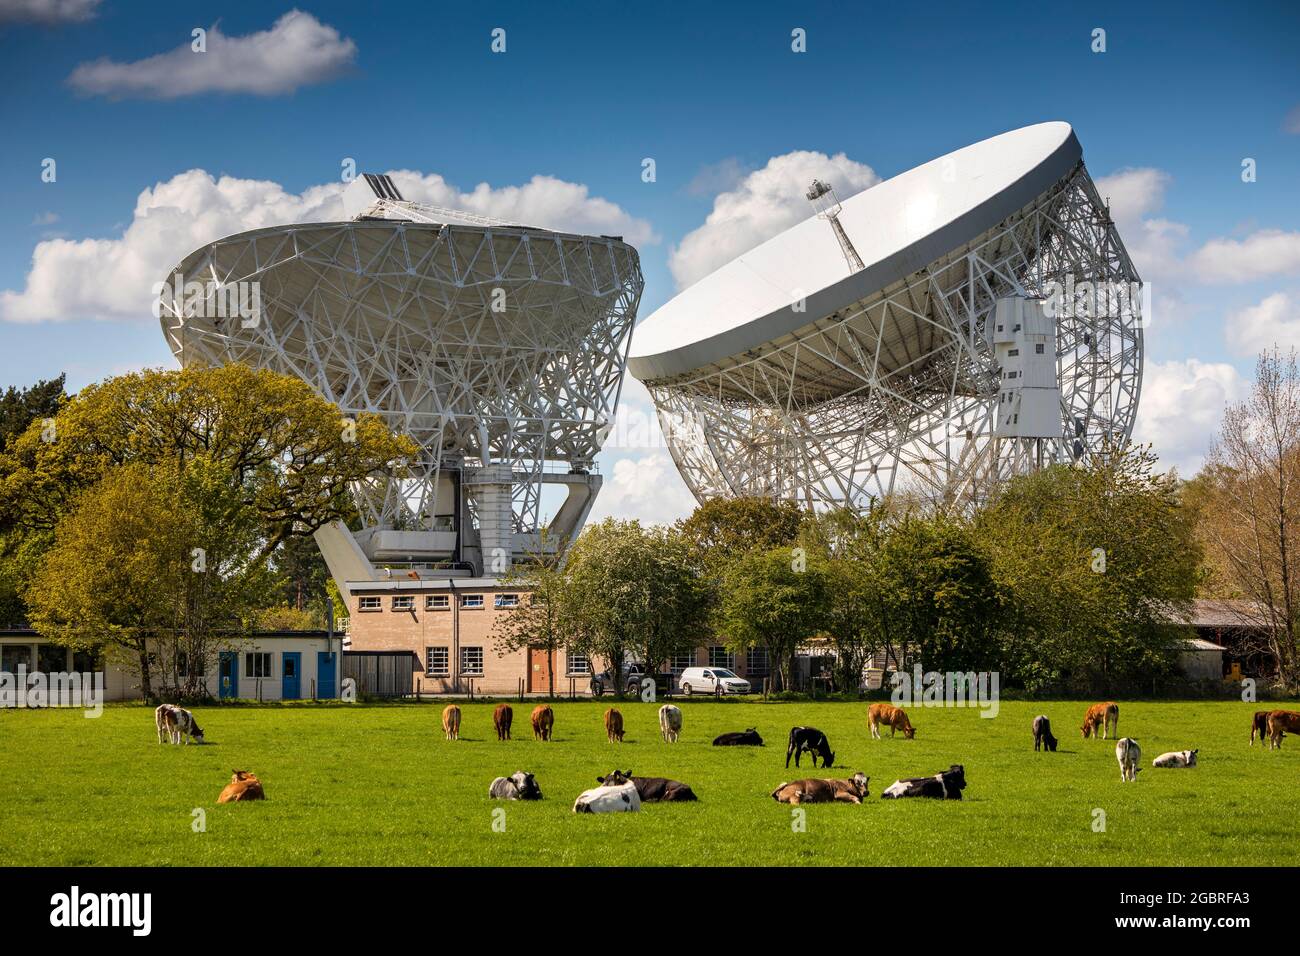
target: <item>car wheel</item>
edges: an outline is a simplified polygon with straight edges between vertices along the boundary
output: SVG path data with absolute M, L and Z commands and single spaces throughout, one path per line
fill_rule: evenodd
M 692 693 L 691 686 L 689 683 L 683 683 L 681 686 L 681 690 L 684 695 L 689 697 Z

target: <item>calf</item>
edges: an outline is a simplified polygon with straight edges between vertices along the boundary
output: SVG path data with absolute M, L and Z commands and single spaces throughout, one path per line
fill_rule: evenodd
M 493 722 L 499 741 L 509 740 L 511 736 L 511 728 L 513 717 L 513 712 L 510 705 L 502 703 L 495 708 L 493 715 Z
M 1153 760 L 1153 767 L 1162 768 L 1189 768 L 1197 766 L 1197 758 L 1198 750 L 1186 750 L 1177 752 L 1171 752 L 1163 754 Z
M 1113 737 L 1117 732 L 1117 728 L 1119 708 L 1116 702 L 1105 702 L 1092 705 L 1086 713 L 1081 730 L 1083 738 L 1087 739 L 1091 736 L 1095 738 L 1106 739 L 1108 735 Z M 1101 731 L 1098 736 L 1098 727 Z
M 549 705 L 539 705 L 533 710 L 530 718 L 535 740 L 551 741 L 554 721 L 554 711 Z
M 204 743 L 204 734 L 190 711 L 173 704 L 163 704 L 155 709 L 155 720 L 159 743 L 186 744 L 192 739 L 198 744 Z
M 618 742 L 622 743 L 624 735 L 623 720 L 621 713 L 616 708 L 609 708 L 604 715 L 604 723 L 607 734 L 607 738 L 610 743 Z
M 1047 751 L 1056 752 L 1059 741 L 1052 735 L 1049 718 L 1043 714 L 1033 718 L 1032 727 L 1034 742 L 1034 748 L 1036 752 L 1040 752 L 1040 747 Z
M 859 771 L 847 780 L 829 779 L 807 779 L 781 784 L 771 795 L 778 802 L 797 805 L 807 803 L 841 802 L 861 804 L 863 798 L 869 795 L 869 778 Z
M 786 764 L 787 769 L 792 755 L 798 768 L 801 754 L 808 751 L 812 756 L 813 767 L 817 766 L 818 756 L 822 761 L 822 766 L 828 768 L 832 766 L 835 754 L 830 750 L 828 741 L 825 734 L 815 728 L 807 727 L 793 727 L 790 732 L 787 751 Z
M 763 746 L 763 741 L 756 729 L 750 728 L 742 732 L 730 732 L 719 735 L 712 742 L 712 746 Z
M 673 743 L 677 742 L 682 726 L 683 718 L 681 709 L 672 704 L 664 704 L 659 711 L 659 722 L 662 736 L 665 742 Z
M 966 787 L 963 765 L 952 765 L 948 770 L 929 777 L 911 778 L 896 781 L 882 792 L 882 799 L 895 799 L 916 797 L 949 800 L 963 800 L 961 791 Z
M 881 701 L 870 706 L 869 710 L 869 728 L 873 739 L 881 739 L 879 727 L 882 722 L 891 728 L 891 737 L 894 737 L 897 730 L 902 730 L 906 739 L 914 739 L 916 731 L 912 726 L 906 712 L 902 709 Z
M 573 813 L 593 813 L 638 812 L 641 807 L 641 800 L 634 784 L 630 780 L 620 785 L 600 787 L 585 791 L 579 795 L 573 806 Z
M 442 713 L 442 725 L 446 740 L 458 740 L 461 720 L 461 709 L 455 704 L 446 706 Z
M 265 799 L 265 794 L 259 779 L 254 773 L 240 770 L 233 770 L 230 784 L 224 788 L 218 798 L 218 804 Z
M 630 781 L 635 787 L 641 802 L 677 802 L 696 801 L 697 797 L 689 786 L 679 781 L 658 777 L 634 777 L 631 771 L 623 772 L 616 769 L 606 776 L 597 778 L 604 786 L 619 786 Z
M 542 800 L 542 794 L 533 774 L 528 772 L 518 771 L 511 776 L 495 778 L 490 785 L 489 790 L 490 798 L 501 800 Z
M 1121 769 L 1121 781 L 1126 782 L 1135 782 L 1137 773 L 1142 769 L 1139 765 L 1141 758 L 1141 751 L 1140 747 L 1135 739 L 1126 737 L 1119 740 L 1116 746 L 1116 757 Z
M 1256 711 L 1252 718 L 1252 722 L 1250 740 L 1250 745 L 1253 746 L 1257 733 L 1262 745 L 1268 736 L 1267 727 L 1267 719 L 1270 711 Z
M 1286 732 L 1300 733 L 1300 713 L 1282 710 L 1270 711 L 1267 718 L 1267 725 L 1270 742 L 1270 749 L 1280 749 Z

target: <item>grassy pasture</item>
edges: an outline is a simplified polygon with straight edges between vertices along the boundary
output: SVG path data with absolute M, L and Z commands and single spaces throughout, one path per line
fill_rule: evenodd
M 1003 702 L 998 717 L 983 720 L 976 709 L 910 709 L 918 739 L 870 740 L 864 703 L 680 701 L 685 717 L 682 742 L 668 746 L 658 736 L 656 705 L 621 702 L 627 734 L 622 746 L 607 743 L 601 723 L 608 701 L 556 703 L 555 739 L 549 745 L 533 741 L 526 717 L 534 704 L 515 702 L 515 740 L 498 743 L 491 727 L 491 703 L 463 704 L 462 740 L 445 742 L 439 724 L 440 705 L 312 705 L 208 707 L 195 711 L 210 743 L 200 747 L 159 746 L 150 708 L 111 705 L 98 720 L 64 710 L 0 712 L 0 865 L 690 865 L 694 864 L 933 865 L 1300 865 L 1300 739 L 1276 753 L 1248 745 L 1251 704 L 1214 702 L 1121 702 L 1120 733 L 1140 739 L 1144 769 L 1135 784 L 1121 784 L 1112 742 L 1080 739 L 1084 702 Z M 574 816 L 572 799 L 614 767 L 687 781 L 701 798 L 697 804 L 647 805 L 640 814 Z M 779 783 L 803 776 L 846 776 L 855 769 L 870 774 L 871 797 L 862 805 L 806 806 L 806 832 L 794 832 L 791 809 L 768 796 Z M 879 792 L 898 777 L 932 774 L 953 763 L 966 765 L 968 784 L 964 802 L 881 801 Z M 833 771 L 784 769 L 784 738 L 795 723 L 825 730 L 838 756 Z M 520 769 L 536 772 L 545 801 L 497 804 L 486 796 L 490 779 Z M 267 802 L 218 806 L 215 800 L 233 768 L 254 770 L 266 786 Z M 1038 712 L 1050 715 L 1062 749 L 1056 754 L 1033 753 L 1029 722 Z M 1188 770 L 1152 770 L 1150 760 L 1164 751 L 1197 747 L 1201 766 Z M 712 748 L 715 734 L 757 726 L 767 745 L 762 748 Z M 505 808 L 505 832 L 494 832 L 492 810 Z M 206 813 L 206 833 L 192 830 L 196 807 Z M 1094 831 L 1097 810 L 1105 813 L 1105 832 Z

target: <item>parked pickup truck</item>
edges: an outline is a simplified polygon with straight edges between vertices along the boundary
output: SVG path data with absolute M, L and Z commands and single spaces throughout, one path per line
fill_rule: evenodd
M 624 666 L 622 677 L 624 690 L 629 695 L 640 695 L 642 687 L 642 680 L 651 675 L 655 682 L 657 695 L 667 695 L 671 689 L 672 674 L 661 674 L 647 675 L 644 666 L 638 662 L 630 662 Z M 608 691 L 614 692 L 615 676 L 612 667 L 592 676 L 590 687 L 592 695 L 598 697 Z

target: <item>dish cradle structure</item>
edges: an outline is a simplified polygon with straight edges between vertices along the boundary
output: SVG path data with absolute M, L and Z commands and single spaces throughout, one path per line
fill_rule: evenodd
M 807 507 L 862 506 L 897 491 L 958 507 L 983 499 L 998 480 L 1048 464 L 1086 459 L 1109 441 L 1123 442 L 1130 435 L 1141 386 L 1144 323 L 1140 278 L 1083 163 L 1081 147 L 1069 125 L 1057 122 L 1028 127 L 956 151 L 836 203 L 826 183 L 815 182 L 807 195 L 823 210 L 689 287 L 641 324 L 628 366 L 650 389 L 672 457 L 697 500 L 747 495 L 796 500 Z
M 376 480 L 354 489 L 363 527 L 351 534 L 341 523 L 321 529 L 315 537 L 337 582 L 376 580 L 381 565 L 410 565 L 415 575 L 498 575 L 523 556 L 560 549 L 580 531 L 602 482 L 593 462 L 614 417 L 643 281 L 637 251 L 617 237 L 573 235 L 526 227 L 405 201 L 387 176 L 362 175 L 346 188 L 343 199 L 351 220 L 262 228 L 216 241 L 189 254 L 170 274 L 207 285 L 209 306 L 231 283 L 258 283 L 261 308 L 254 320 L 219 316 L 163 289 L 160 321 L 171 349 L 184 366 L 240 362 L 297 376 L 349 416 L 374 412 L 396 432 L 410 434 L 422 451 L 403 476 Z M 562 501 L 550 516 L 549 486 Z

